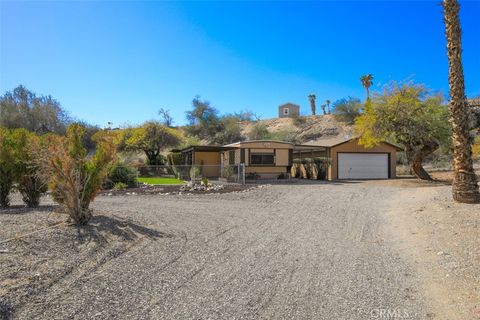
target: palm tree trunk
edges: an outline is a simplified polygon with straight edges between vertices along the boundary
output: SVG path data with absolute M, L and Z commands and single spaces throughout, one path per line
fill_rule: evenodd
M 480 195 L 476 176 L 473 168 L 472 153 L 472 148 L 473 138 L 470 134 L 470 130 L 468 118 L 468 105 L 465 94 L 463 69 L 461 57 L 461 30 L 459 18 L 459 4 L 457 0 L 443 0 L 444 14 L 444 20 L 446 29 L 447 47 L 447 52 L 449 63 L 450 111 L 451 115 L 450 118 L 452 127 L 454 148 L 453 161 L 454 170 L 453 191 L 453 197 L 455 201 L 467 203 L 475 203 L 480 202 Z

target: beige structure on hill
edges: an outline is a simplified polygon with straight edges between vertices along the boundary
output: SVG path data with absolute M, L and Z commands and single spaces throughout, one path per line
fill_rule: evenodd
M 300 115 L 300 106 L 289 102 L 284 104 L 283 104 L 278 107 L 278 116 L 279 118 L 283 118 L 292 117 Z

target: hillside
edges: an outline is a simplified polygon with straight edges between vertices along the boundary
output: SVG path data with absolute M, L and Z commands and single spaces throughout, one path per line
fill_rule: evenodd
M 316 115 L 314 116 L 306 116 L 299 118 L 304 121 L 300 121 L 292 118 L 275 118 L 251 122 L 245 121 L 241 123 L 242 130 L 242 134 L 247 137 L 254 126 L 258 124 L 264 124 L 270 132 L 288 131 L 296 133 L 300 139 L 302 143 L 313 140 L 341 137 L 351 137 L 353 132 L 352 126 L 345 123 L 337 121 L 333 115 Z

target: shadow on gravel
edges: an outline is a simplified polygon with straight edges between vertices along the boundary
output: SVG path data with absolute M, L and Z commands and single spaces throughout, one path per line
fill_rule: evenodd
M 40 212 L 51 212 L 56 210 L 60 210 L 60 207 L 57 205 L 42 205 L 38 207 L 32 208 L 27 207 L 23 205 L 15 205 L 5 208 L 0 208 L 0 214 L 6 214 L 17 215 L 29 213 L 33 211 Z
M 8 320 L 12 318 L 13 316 L 13 308 L 9 302 L 0 297 L 0 320 Z
M 79 241 L 84 242 L 88 242 L 92 241 L 100 243 L 107 243 L 112 237 L 120 239 L 124 241 L 135 241 L 141 236 L 153 239 L 173 237 L 171 235 L 143 226 L 139 225 L 128 219 L 124 219 L 102 215 L 94 215 L 88 225 L 84 226 L 78 227 L 78 231 Z

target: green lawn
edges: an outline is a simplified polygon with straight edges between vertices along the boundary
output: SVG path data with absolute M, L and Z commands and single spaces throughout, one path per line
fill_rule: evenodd
M 183 181 L 175 178 L 154 177 L 140 177 L 136 179 L 138 180 L 136 181 L 140 182 L 153 185 L 163 185 L 161 184 L 168 185 L 176 185 L 183 184 Z

